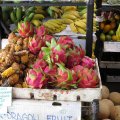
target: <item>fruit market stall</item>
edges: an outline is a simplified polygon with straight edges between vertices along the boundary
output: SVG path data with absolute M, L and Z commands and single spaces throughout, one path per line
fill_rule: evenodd
M 6 111 L 6 114 L 0 114 L 1 119 L 26 119 L 49 120 L 58 119 L 64 120 L 66 119 L 77 120 L 82 118 L 87 119 L 97 120 L 98 106 L 98 101 L 101 97 L 101 81 L 97 59 L 90 58 L 92 53 L 92 40 L 93 36 L 92 29 L 92 24 L 89 24 L 88 21 L 92 23 L 93 19 L 93 13 L 90 15 L 86 15 L 84 15 L 86 11 L 91 11 L 93 7 L 93 0 L 86 2 L 81 2 L 81 5 L 87 5 L 88 7 L 83 9 L 82 14 L 83 18 L 81 19 L 77 10 L 78 8 L 71 5 L 76 5 L 76 2 L 64 2 L 65 4 L 63 5 L 70 5 L 72 6 L 53 7 L 57 4 L 50 2 L 48 2 L 51 6 L 47 8 L 47 13 L 52 19 L 42 22 L 46 15 L 44 8 L 36 5 L 42 5 L 48 6 L 47 2 L 41 2 L 43 3 L 35 2 L 28 2 L 28 4 L 25 2 L 15 3 L 7 2 L 0 4 L 1 5 L 16 6 L 10 13 L 9 20 L 14 23 L 17 27 L 17 31 L 11 32 L 8 36 L 8 43 L 0 52 L 0 66 L 1 80 L 0 78 L 1 90 L 0 95 L 4 94 L 3 98 L 1 97 L 3 107 L 0 108 L 1 110 Z M 68 27 L 75 33 L 80 33 L 79 36 L 85 34 L 86 40 L 86 55 L 84 49 L 80 45 L 76 45 L 73 40 L 74 38 L 68 34 L 59 35 L 55 36 L 65 28 Z M 32 5 L 36 7 L 28 7 L 24 14 L 21 8 L 17 7 L 24 4 L 30 6 Z M 7 97 L 10 101 L 9 105 L 5 102 Z M 73 112 L 73 109 L 76 109 L 76 113 Z M 60 6 L 63 2 L 58 2 Z M 71 11 L 72 15 L 67 14 Z M 70 108 L 68 111 L 68 107 Z
M 120 14 L 119 7 L 120 9 L 119 1 L 114 1 L 108 0 L 105 2 L 106 1 L 102 2 L 101 0 L 101 4 L 98 6 L 99 16 L 99 29 L 96 34 L 97 34 L 97 39 L 96 49 L 95 53 L 97 57 L 99 60 L 99 62 L 102 80 L 105 85 L 109 86 L 112 91 L 120 91 L 119 86 L 120 79 L 119 72 L 118 72 L 120 68 L 120 63 L 119 65 L 120 57 L 120 39 L 119 34 L 120 36 L 119 30 L 120 18 Z

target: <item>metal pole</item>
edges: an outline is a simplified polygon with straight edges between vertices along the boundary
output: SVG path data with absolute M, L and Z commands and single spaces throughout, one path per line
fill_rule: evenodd
M 93 36 L 93 22 L 94 8 L 94 0 L 89 0 L 87 7 L 87 27 L 86 40 L 86 55 L 90 57 L 92 56 L 92 50 Z

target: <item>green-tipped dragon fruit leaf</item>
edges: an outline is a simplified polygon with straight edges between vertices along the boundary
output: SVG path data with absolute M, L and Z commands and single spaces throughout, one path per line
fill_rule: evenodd
M 66 71 L 65 67 L 63 67 L 65 66 L 59 63 L 56 63 L 62 71 Z
M 61 46 L 59 44 L 54 48 L 59 51 L 61 50 Z
M 46 44 L 49 48 L 51 46 L 50 42 L 46 41 Z
M 69 81 L 73 80 L 72 74 L 70 70 L 67 70 L 68 74 L 68 80 L 71 80 Z
M 52 48 L 56 46 L 57 44 L 55 38 L 52 38 L 51 41 L 51 46 L 50 47 Z

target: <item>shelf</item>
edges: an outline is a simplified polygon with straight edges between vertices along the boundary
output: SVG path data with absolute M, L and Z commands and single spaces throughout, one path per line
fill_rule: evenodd
M 103 51 L 106 52 L 120 52 L 120 42 L 109 42 L 105 41 L 104 43 L 104 47 Z
M 104 11 L 108 11 L 112 9 L 120 9 L 120 4 L 116 5 L 118 4 L 110 5 L 112 4 L 102 3 L 102 10 Z
M 99 63 L 101 69 L 102 68 L 110 68 L 113 69 L 111 68 L 116 69 L 120 69 L 120 62 L 114 61 L 100 61 L 100 65 Z
M 51 2 L 45 1 L 41 2 L 31 1 L 23 1 L 19 3 L 7 2 L 1 3 L 0 6 L 86 6 L 87 4 L 87 2 L 77 2 L 67 1 L 69 2 L 66 1 L 62 2 L 64 1 L 56 2 Z

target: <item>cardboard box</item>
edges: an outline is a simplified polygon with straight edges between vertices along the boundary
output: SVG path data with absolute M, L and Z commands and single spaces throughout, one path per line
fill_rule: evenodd
M 58 102 L 52 101 L 48 101 L 32 100 L 22 100 L 18 99 L 20 100 L 13 100 L 12 106 L 10 107 L 8 107 L 8 113 L 6 114 L 1 114 L 0 112 L 0 120 L 81 120 L 81 102 L 64 102 L 56 101 Z

